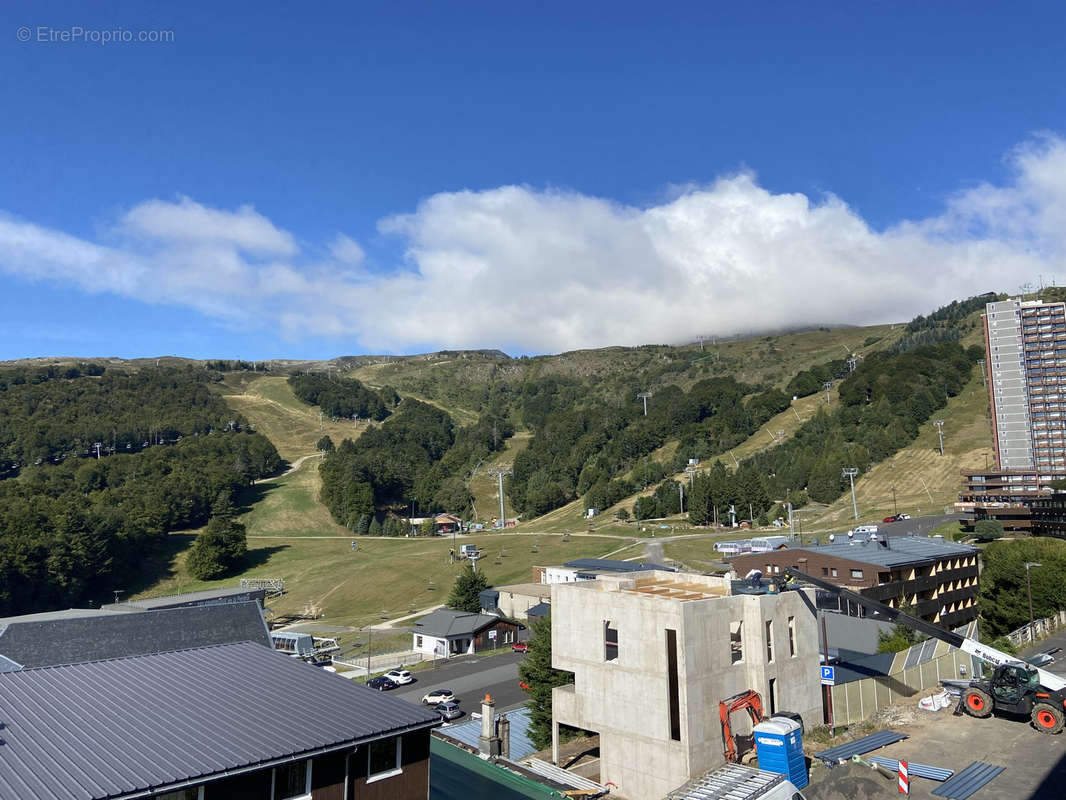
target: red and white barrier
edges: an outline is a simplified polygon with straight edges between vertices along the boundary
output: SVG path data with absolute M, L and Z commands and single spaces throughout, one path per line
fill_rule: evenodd
M 908 765 L 906 761 L 900 760 L 898 763 L 898 792 L 904 794 L 909 794 L 909 782 Z

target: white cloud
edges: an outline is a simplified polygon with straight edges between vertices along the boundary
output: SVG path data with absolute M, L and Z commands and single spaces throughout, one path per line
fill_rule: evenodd
M 354 240 L 346 235 L 338 233 L 329 248 L 331 254 L 336 261 L 352 266 L 359 266 L 365 261 L 365 253 L 361 246 Z
M 363 248 L 342 233 L 325 245 L 329 261 L 317 263 L 300 254 L 292 236 L 248 206 L 232 211 L 209 208 L 184 197 L 173 203 L 150 199 L 118 219 L 116 242 L 104 245 L 0 215 L 0 270 L 19 278 L 72 283 L 88 291 L 109 291 L 144 301 L 184 305 L 238 325 L 272 324 L 289 338 L 312 334 L 338 338 L 338 351 L 350 352 L 353 340 L 368 350 L 428 347 L 493 347 L 540 352 L 609 345 L 692 340 L 696 334 L 720 334 L 824 323 L 863 323 L 903 320 L 953 299 L 988 290 L 1011 290 L 1039 274 L 1061 281 L 1066 254 L 1066 141 L 1042 135 L 1009 154 L 1013 177 L 1005 186 L 979 185 L 952 196 L 941 215 L 876 232 L 839 197 L 813 200 L 802 194 L 772 194 L 746 171 L 703 186 L 687 187 L 672 201 L 641 209 L 571 192 L 511 186 L 485 191 L 441 193 L 423 200 L 413 212 L 382 219 L 378 229 L 403 243 L 406 255 L 400 269 L 366 272 Z
M 278 228 L 248 205 L 242 206 L 233 212 L 205 207 L 184 196 L 178 203 L 150 200 L 135 206 L 122 217 L 121 228 L 130 234 L 144 239 L 180 244 L 209 242 L 233 246 L 249 253 L 292 256 L 298 250 L 291 235 Z

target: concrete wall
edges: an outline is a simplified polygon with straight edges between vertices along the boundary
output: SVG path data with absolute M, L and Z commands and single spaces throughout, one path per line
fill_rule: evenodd
M 552 620 L 553 665 L 575 673 L 575 685 L 556 689 L 553 695 L 554 721 L 595 731 L 600 734 L 601 782 L 615 782 L 621 795 L 635 798 L 661 797 L 690 778 L 724 763 L 718 704 L 722 699 L 752 688 L 761 694 L 767 711 L 771 710 L 769 679 L 775 679 L 778 710 L 797 711 L 809 725 L 821 723 L 817 641 L 813 598 L 806 592 L 791 591 L 778 595 L 728 597 L 728 582 L 714 577 L 668 573 L 639 573 L 595 581 L 553 585 Z M 692 584 L 698 583 L 724 596 L 689 600 L 620 591 L 652 576 Z M 676 630 L 680 716 L 680 742 L 671 739 L 667 630 Z M 730 622 L 742 622 L 742 660 L 731 663 Z M 605 660 L 604 621 L 618 630 L 618 658 Z M 751 732 L 746 714 L 734 716 L 735 732 Z M 767 660 L 766 621 L 772 621 L 773 659 Z M 794 618 L 795 656 L 790 652 L 788 618 Z

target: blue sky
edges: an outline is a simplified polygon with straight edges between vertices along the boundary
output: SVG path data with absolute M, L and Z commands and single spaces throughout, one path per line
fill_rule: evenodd
M 6 3 L 0 13 L 0 203 L 0 359 L 52 355 L 322 358 L 364 352 L 415 352 L 446 347 L 499 347 L 513 353 L 692 339 L 695 335 L 827 322 L 856 323 L 902 320 L 970 292 L 1066 278 L 1066 50 L 1061 44 L 1066 8 L 1061 2 L 1007 3 L 316 3 L 36 3 Z M 166 42 L 85 42 L 114 32 L 168 31 Z

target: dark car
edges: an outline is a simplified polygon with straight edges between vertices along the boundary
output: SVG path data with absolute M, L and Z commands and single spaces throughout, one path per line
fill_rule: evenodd
M 463 715 L 463 712 L 455 700 L 438 703 L 434 708 L 440 715 L 442 720 L 449 721 L 457 718 Z
M 382 691 L 390 690 L 396 688 L 397 684 L 383 675 L 371 679 L 366 682 L 366 686 Z

